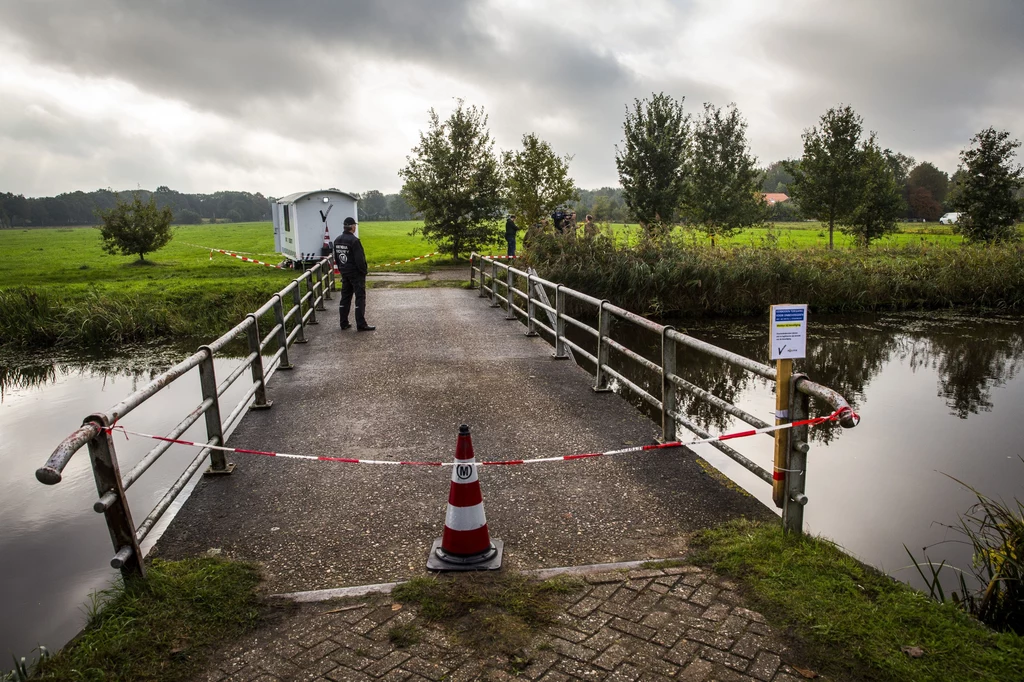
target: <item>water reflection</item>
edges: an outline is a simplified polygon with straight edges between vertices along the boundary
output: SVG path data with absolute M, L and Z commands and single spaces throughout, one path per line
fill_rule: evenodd
M 40 643 L 56 650 L 84 625 L 83 606 L 92 592 L 105 588 L 117 573 L 108 567 L 112 549 L 103 518 L 91 510 L 97 494 L 87 453 L 83 449 L 71 459 L 58 486 L 44 486 L 35 480 L 34 472 L 62 439 L 76 429 L 90 413 L 110 407 L 195 350 L 139 348 L 107 358 L 16 356 L 0 356 L 0 472 L 0 601 L 4 617 L 0 619 L 0 656 L 27 655 Z M 127 427 L 150 433 L 165 433 L 202 400 L 197 369 L 190 371 L 124 418 Z M 174 445 L 127 492 L 135 518 L 144 518 L 195 454 L 191 448 Z M 122 471 L 129 469 L 147 453 L 153 443 L 141 438 L 116 439 L 116 452 Z M 222 405 L 235 405 L 247 387 L 240 381 L 222 395 Z M 225 377 L 241 361 L 237 358 L 216 358 L 216 375 Z M 186 431 L 185 439 L 204 440 L 205 424 L 200 420 Z
M 866 388 L 890 362 L 907 363 L 913 372 L 927 368 L 939 376 L 935 394 L 943 399 L 951 414 L 963 419 L 993 409 L 991 391 L 1017 376 L 1024 365 L 1024 327 L 1020 318 L 1006 317 L 977 318 L 947 313 L 924 316 L 821 316 L 812 319 L 807 344 L 807 359 L 795 362 L 795 370 L 807 373 L 814 381 L 839 391 L 856 410 L 865 405 Z M 681 353 L 677 361 L 681 376 L 732 403 L 755 384 L 769 383 L 723 362 L 694 353 Z M 718 322 L 688 329 L 696 337 L 768 364 L 767 323 Z M 689 396 L 682 401 L 687 412 L 703 427 L 713 432 L 724 430 L 730 422 L 726 415 Z M 825 445 L 833 441 L 841 427 L 829 423 L 811 431 L 811 438 Z M 827 405 L 815 405 L 811 410 L 818 414 L 828 412 Z
M 176 345 L 153 346 L 138 345 L 121 347 L 117 353 L 77 353 L 72 355 L 55 353 L 44 355 L 13 352 L 0 353 L 0 403 L 15 390 L 41 388 L 73 376 L 128 377 L 134 380 L 132 392 L 143 382 L 148 382 L 184 357 L 194 352 L 194 348 Z

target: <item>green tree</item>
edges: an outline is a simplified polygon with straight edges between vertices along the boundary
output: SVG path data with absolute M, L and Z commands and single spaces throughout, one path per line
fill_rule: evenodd
M 172 210 L 168 207 L 158 210 L 155 200 L 151 197 L 148 202 L 143 202 L 140 191 L 132 192 L 132 202 L 127 202 L 118 197 L 113 208 L 98 214 L 103 224 L 99 226 L 103 243 L 102 247 L 105 252 L 115 255 L 119 254 L 123 255 L 138 254 L 140 261 L 144 261 L 144 255 L 162 248 L 171 240 L 172 234 L 170 226 L 173 218 Z
M 864 143 L 861 153 L 862 159 L 858 184 L 861 194 L 856 206 L 841 229 L 848 234 L 854 235 L 859 243 L 867 248 L 870 242 L 897 230 L 897 220 L 906 208 L 902 196 L 902 189 L 897 179 L 894 167 L 898 166 L 899 161 L 891 158 L 891 152 L 881 150 L 876 143 L 874 133 Z
M 569 156 L 561 157 L 556 155 L 549 144 L 532 133 L 523 135 L 521 150 L 503 152 L 502 165 L 506 191 L 506 208 L 517 217 L 520 227 L 528 228 L 540 222 L 543 217 L 571 201 L 579 201 L 580 195 L 568 173 Z
M 624 142 L 621 151 L 616 145 L 616 163 L 625 203 L 633 217 L 637 219 L 648 234 L 664 233 L 674 220 L 676 211 L 682 202 L 688 169 L 688 153 L 690 129 L 689 116 L 683 113 L 683 97 L 678 100 L 661 93 L 653 96 L 650 101 L 635 99 L 632 111 L 627 107 L 624 129 Z
M 949 179 L 948 175 L 929 162 L 925 161 L 920 163 L 911 170 L 907 178 L 908 184 L 912 187 L 925 187 L 937 202 L 942 203 L 946 200 L 949 186 Z
M 793 182 L 794 178 L 790 171 L 786 170 L 786 164 L 792 165 L 800 162 L 791 158 L 781 161 L 776 161 L 763 170 L 761 174 L 761 191 L 768 193 L 788 193 L 788 185 Z
M 388 201 L 388 214 L 391 220 L 402 221 L 412 220 L 412 209 L 404 197 L 400 194 L 387 195 Z
M 1021 238 L 1016 226 L 1024 211 L 1024 207 L 1017 194 L 1024 183 L 1024 167 L 1014 163 L 1015 152 L 1021 143 L 1017 140 L 1010 140 L 1008 131 L 998 131 L 990 127 L 973 136 L 971 147 L 960 152 L 959 179 L 954 198 L 954 208 L 961 212 L 957 225 L 960 232 L 971 242 L 1013 241 Z
M 766 207 L 760 192 L 760 174 L 756 166 L 756 159 L 750 154 L 745 135 L 746 124 L 735 105 L 731 105 L 727 114 L 723 116 L 722 110 L 705 102 L 704 113 L 693 127 L 690 168 L 684 194 L 683 206 L 688 219 L 708 235 L 714 246 L 716 237 L 727 237 L 746 227 L 765 222 Z
M 487 128 L 487 117 L 482 108 L 466 107 L 460 98 L 456 109 L 444 123 L 432 108 L 429 113 L 430 123 L 428 132 L 420 134 L 420 144 L 413 148 L 413 156 L 407 157 L 408 165 L 398 172 L 404 180 L 402 194 L 415 211 L 423 214 L 424 224 L 421 228 L 414 228 L 413 233 L 421 232 L 426 239 L 437 245 L 438 250 L 456 257 L 467 251 L 498 243 L 502 226 L 496 220 L 502 209 L 502 179 L 493 141 Z
M 935 221 L 939 219 L 943 213 L 943 208 L 942 204 L 936 201 L 931 193 L 927 188 L 920 186 L 912 186 L 909 190 L 907 199 L 912 217 L 923 219 L 927 221 Z
M 804 153 L 799 165 L 786 163 L 786 168 L 795 178 L 789 187 L 791 196 L 798 200 L 804 214 L 815 218 L 829 226 L 829 248 L 833 249 L 835 224 L 844 220 L 856 207 L 861 195 L 858 185 L 861 172 L 861 153 L 859 144 L 863 120 L 848 105 L 828 110 L 820 119 L 820 128 L 814 127 L 803 133 Z
M 369 190 L 360 197 L 360 204 L 359 208 L 360 216 L 363 220 L 371 221 L 388 220 L 388 210 L 387 201 L 384 195 L 378 190 Z
M 191 209 L 182 209 L 182 210 L 175 212 L 174 223 L 188 225 L 201 224 L 202 218 L 199 213 Z

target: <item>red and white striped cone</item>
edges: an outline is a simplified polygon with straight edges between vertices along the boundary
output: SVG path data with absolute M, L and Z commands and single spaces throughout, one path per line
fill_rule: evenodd
M 450 488 L 445 524 L 442 537 L 435 540 L 428 557 L 427 568 L 431 570 L 444 571 L 495 570 L 500 568 L 504 543 L 499 539 L 491 540 L 487 525 L 468 424 L 460 425 Z
M 322 256 L 329 256 L 333 251 L 333 246 L 330 238 L 329 229 L 325 221 L 325 230 L 322 248 Z M 334 274 L 336 275 L 341 274 L 336 263 L 334 263 Z

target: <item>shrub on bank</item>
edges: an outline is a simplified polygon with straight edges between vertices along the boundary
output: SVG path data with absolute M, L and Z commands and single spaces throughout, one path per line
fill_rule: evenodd
M 541 276 L 642 314 L 672 316 L 761 315 L 773 304 L 783 302 L 809 303 L 816 312 L 930 309 L 962 306 L 1011 310 L 1024 309 L 1024 245 L 970 246 L 955 248 L 904 247 L 863 250 L 787 250 L 772 248 L 718 248 L 687 245 L 681 240 L 643 240 L 633 245 L 623 245 L 606 236 L 569 241 L 553 235 L 538 235 L 530 241 L 524 264 L 535 266 Z

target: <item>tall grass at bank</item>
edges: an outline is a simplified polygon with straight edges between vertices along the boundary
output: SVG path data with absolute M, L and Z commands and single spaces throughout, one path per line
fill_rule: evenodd
M 213 646 L 253 629 L 260 620 L 260 607 L 254 590 L 260 578 L 254 566 L 211 558 L 174 561 L 154 560 L 147 570 L 147 578 L 122 584 L 100 595 L 101 604 L 94 605 L 85 629 L 58 654 L 40 661 L 32 679 L 61 681 L 118 682 L 169 682 L 186 679 L 201 666 Z
M 264 303 L 288 282 L 214 280 L 201 285 L 187 282 L 157 290 L 133 289 L 64 288 L 22 287 L 0 290 L 0 343 L 13 348 L 90 347 L 113 343 L 118 344 L 148 342 L 168 339 L 199 338 L 211 340 L 220 336 Z
M 701 534 L 694 540 L 699 552 L 694 559 L 740 581 L 752 603 L 774 626 L 791 634 L 802 658 L 814 664 L 817 673 L 848 679 L 901 682 L 981 680 L 999 682 L 1024 679 L 1024 638 L 1010 633 L 995 633 L 952 605 L 933 602 L 927 596 L 856 561 L 829 542 L 809 536 L 786 535 L 778 523 L 761 524 L 737 520 Z
M 541 276 L 642 314 L 690 317 L 714 315 L 763 315 L 771 304 L 783 302 L 809 303 L 816 312 L 839 312 L 967 307 L 1015 310 L 1024 309 L 1024 244 L 950 247 L 916 246 L 848 250 L 757 248 L 716 248 L 687 244 L 684 239 L 662 241 L 642 240 L 628 248 L 607 236 L 569 241 L 545 234 L 531 242 L 524 264 L 536 266 Z

